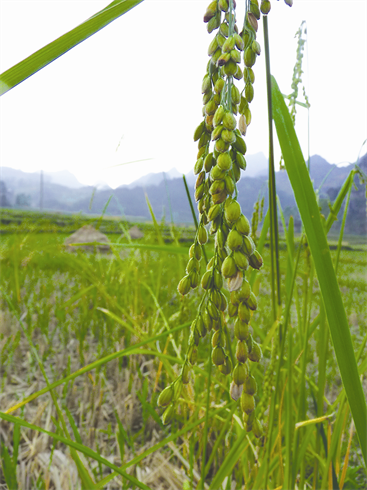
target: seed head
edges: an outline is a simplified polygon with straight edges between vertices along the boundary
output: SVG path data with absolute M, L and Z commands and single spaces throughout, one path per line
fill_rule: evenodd
M 229 195 L 232 195 L 235 189 L 235 184 L 231 175 L 227 175 L 224 180 L 225 180 L 225 186 L 227 191 Z
M 263 260 L 260 254 L 257 250 L 255 250 L 252 255 L 249 256 L 249 264 L 250 264 L 252 268 L 259 270 L 262 266 L 263 264 Z
M 252 67 L 255 63 L 256 59 L 256 55 L 254 51 L 253 51 L 251 47 L 247 47 L 244 53 L 244 62 L 247 68 L 248 67 Z
M 190 247 L 189 252 L 189 257 L 191 258 L 195 258 L 199 261 L 201 258 L 201 246 L 196 243 L 195 243 Z
M 224 171 L 227 171 L 231 169 L 232 167 L 232 160 L 230 154 L 227 152 L 219 155 L 217 159 L 217 164 L 220 169 Z
M 208 213 L 208 220 L 209 222 L 216 219 L 219 215 L 221 210 L 221 208 L 219 204 L 214 204 L 216 205 L 211 206 Z M 216 182 L 223 182 L 221 181 L 213 181 Z
M 235 225 L 236 230 L 242 235 L 246 236 L 249 235 L 250 231 L 250 224 L 247 218 L 246 218 L 242 213 L 236 222 Z M 243 158 L 242 154 L 241 157 Z
M 213 163 L 216 163 L 213 160 L 213 152 L 209 153 L 208 154 L 205 158 L 204 162 L 204 166 L 205 172 L 209 172 L 211 169 L 213 165 Z
M 249 359 L 254 362 L 258 362 L 261 360 L 262 356 L 262 352 L 261 348 L 257 342 L 253 341 L 252 348 L 250 352 L 249 353 Z
M 202 134 L 204 130 L 205 126 L 205 122 L 203 120 L 196 129 L 194 133 L 194 141 L 198 141 Z
M 219 27 L 220 32 L 223 36 L 227 38 L 228 36 L 229 31 L 229 27 L 227 23 L 223 22 L 222 22 Z
M 248 306 L 251 310 L 256 310 L 257 308 L 257 299 L 253 292 L 252 291 L 249 297 L 246 301 L 246 302 Z
M 243 238 L 243 249 L 244 253 L 248 256 L 251 256 L 255 250 L 255 245 L 251 237 L 245 235 Z
M 247 303 L 242 302 L 239 304 L 238 311 L 238 316 L 240 320 L 246 323 L 249 323 L 251 318 L 251 315 L 250 310 L 246 304 Z
M 224 53 L 228 53 L 234 49 L 235 45 L 235 37 L 233 36 L 231 36 L 227 38 L 222 47 L 222 52 Z
M 229 303 L 228 310 L 228 314 L 230 318 L 237 316 L 238 308 L 238 306 L 231 303 Z
M 245 363 L 248 357 L 248 348 L 246 342 L 242 341 L 238 341 L 236 351 L 236 357 L 239 363 Z
M 223 365 L 225 361 L 225 354 L 222 347 L 218 346 L 216 346 L 213 350 L 212 355 L 212 359 L 213 363 L 217 366 Z
M 182 375 L 182 383 L 184 384 L 188 384 L 190 380 L 190 369 L 187 363 L 185 363 L 183 367 L 181 375 Z
M 243 243 L 243 237 L 237 230 L 233 229 L 232 229 L 228 235 L 227 240 L 227 245 L 230 250 L 235 251 L 233 250 L 238 250 L 242 247 Z
M 215 150 L 219 152 L 220 153 L 224 153 L 224 152 L 228 151 L 229 147 L 229 143 L 224 142 L 222 139 L 218 139 L 215 144 Z
M 249 263 L 247 257 L 242 252 L 237 250 L 238 251 L 234 251 L 233 256 L 235 261 L 238 268 L 239 269 L 243 270 L 247 270 Z
M 181 280 L 178 285 L 178 290 L 181 295 L 185 295 L 190 291 L 191 287 L 191 281 L 189 275 L 185 275 Z
M 244 280 L 241 288 L 237 293 L 237 295 L 239 302 L 246 302 L 248 299 L 251 293 L 251 288 L 249 283 L 245 278 Z
M 247 13 L 247 17 L 249 24 L 253 29 L 256 33 L 258 29 L 258 23 L 255 15 L 251 11 Z
M 212 271 L 206 271 L 202 277 L 201 281 L 201 285 L 204 290 L 210 289 L 212 286 Z
M 252 424 L 252 431 L 256 438 L 258 438 L 262 437 L 263 433 L 263 429 L 262 425 L 259 420 L 255 417 L 255 418 Z
M 233 223 L 240 217 L 241 213 L 241 209 L 240 204 L 236 201 L 228 198 L 224 206 L 226 220 L 230 223 Z
M 250 104 L 250 101 L 251 103 L 254 97 L 254 89 L 252 84 L 251 83 L 247 83 L 245 87 L 245 92 L 246 98 Z
M 235 323 L 234 332 L 237 339 L 242 341 L 247 339 L 249 335 L 249 327 L 247 323 L 242 321 L 238 318 Z
M 174 405 L 172 404 L 167 407 L 162 416 L 162 421 L 164 425 L 165 425 L 169 424 L 172 420 L 174 415 Z
M 224 53 L 218 58 L 217 62 L 217 66 L 220 67 L 224 66 L 225 65 L 229 62 L 231 58 L 230 53 Z
M 243 384 L 248 374 L 248 369 L 247 364 L 241 363 L 243 362 L 238 362 L 234 368 L 232 377 L 235 384 L 239 386 Z
M 233 276 L 237 273 L 237 269 L 233 256 L 229 255 L 223 262 L 221 269 L 222 274 L 224 278 L 229 278 Z
M 261 47 L 259 43 L 255 40 L 254 40 L 251 47 L 253 51 L 254 51 L 256 55 L 260 55 L 261 53 Z
M 245 119 L 243 115 L 241 115 L 239 119 L 239 129 L 242 135 L 244 136 L 246 135 L 247 127 Z
M 217 16 L 212 17 L 209 21 L 207 25 L 207 29 L 210 34 L 213 30 L 214 30 L 219 27 L 220 21 L 220 16 L 216 15 Z M 205 23 L 205 20 L 204 21 Z
M 207 232 L 205 228 L 202 224 L 199 225 L 198 234 L 198 242 L 202 245 L 204 245 L 207 241 L 208 237 Z
M 242 38 L 239 34 L 235 33 L 234 35 L 235 43 L 237 47 L 240 51 L 243 51 L 244 47 L 244 42 Z
M 228 279 L 228 288 L 230 292 L 240 289 L 243 281 L 243 275 L 242 271 L 238 270 L 236 274 L 232 276 Z
M 158 400 L 158 406 L 165 407 L 167 407 L 172 402 L 174 394 L 174 390 L 171 384 L 170 386 L 166 387 L 160 394 Z
M 250 373 L 249 375 L 246 379 L 244 385 L 244 391 L 249 395 L 255 395 L 257 391 L 257 384 L 255 379 Z
M 227 0 L 219 0 L 218 5 L 218 6 L 223 12 L 227 12 L 229 7 L 228 2 Z
M 231 91 L 231 95 L 232 103 L 235 104 L 239 104 L 240 100 L 240 93 L 238 89 L 235 85 L 232 85 Z
M 232 76 L 238 80 L 242 79 L 243 78 L 243 74 L 241 69 L 240 66 L 237 66 L 237 68 L 236 73 Z
M 233 131 L 236 127 L 236 120 L 232 113 L 228 111 L 224 113 L 222 121 L 223 125 L 225 128 L 225 129 Z
M 230 395 L 233 400 L 237 401 L 241 396 L 243 388 L 243 385 L 238 385 L 232 381 L 231 385 L 230 386 Z
M 241 136 L 240 135 L 236 135 L 236 141 L 233 146 L 239 152 L 244 155 L 245 154 L 247 149 L 246 146 L 245 142 Z
M 225 375 L 227 375 L 231 373 L 232 369 L 232 363 L 229 357 L 227 355 L 225 358 L 224 364 L 220 365 L 219 368 L 220 372 Z
M 236 140 L 236 136 L 234 132 L 224 129 L 221 133 L 221 138 L 227 143 L 233 144 Z
M 255 407 L 255 401 L 253 396 L 252 395 L 248 395 L 245 391 L 243 391 L 241 397 L 241 407 L 242 411 L 248 414 L 249 414 L 254 411 Z
M 197 347 L 195 346 L 191 346 L 188 352 L 188 359 L 191 365 L 193 365 L 196 363 L 197 359 Z
M 258 2 L 252 0 L 250 3 L 250 11 L 253 13 L 257 20 L 261 19 L 260 18 L 260 11 L 258 6 Z

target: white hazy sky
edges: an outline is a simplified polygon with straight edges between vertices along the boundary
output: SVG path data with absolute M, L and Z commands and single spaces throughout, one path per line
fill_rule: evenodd
M 195 127 L 200 123 L 202 106 L 201 83 L 208 59 L 207 48 L 214 34 L 208 35 L 202 19 L 209 0 L 146 0 L 132 10 L 46 67 L 1 97 L 0 153 L 1 165 L 28 171 L 43 169 L 47 171 L 69 169 L 82 183 L 90 184 L 103 180 L 113 187 L 130 182 L 149 172 L 166 171 L 174 167 L 183 172 L 188 173 L 196 161 L 197 146 L 192 137 Z M 296 53 L 295 33 L 304 19 L 308 25 L 308 69 L 306 48 L 304 62 L 306 89 L 311 103 L 310 120 L 311 154 L 319 154 L 331 163 L 354 162 L 367 135 L 367 38 L 366 33 L 367 1 L 295 0 L 292 8 L 273 0 L 269 17 L 271 69 L 283 93 L 289 93 Z M 82 22 L 107 5 L 108 1 L 76 0 L 0 0 L 0 72 L 4 71 Z M 251 106 L 253 120 L 246 137 L 248 153 L 267 152 L 267 113 L 265 83 L 265 57 L 262 52 L 255 65 L 255 98 Z M 307 110 L 300 108 L 297 117 L 297 130 L 305 156 L 307 136 Z M 238 26 L 242 28 L 245 0 L 237 0 Z M 257 39 L 263 47 L 263 31 L 260 25 Z M 139 163 L 123 164 L 129 161 L 151 159 Z

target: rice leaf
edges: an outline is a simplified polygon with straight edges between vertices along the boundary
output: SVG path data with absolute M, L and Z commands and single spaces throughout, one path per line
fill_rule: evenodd
M 144 0 L 115 0 L 81 24 L 34 53 L 25 59 L 4 72 L 0 76 L 0 95 L 2 95 L 49 64 L 86 39 L 94 34 L 143 1 Z
M 345 311 L 330 254 L 329 248 L 313 188 L 296 134 L 286 105 L 274 77 L 272 77 L 273 115 L 278 136 L 287 171 L 303 223 L 313 258 L 320 286 L 334 348 L 341 376 L 355 424 L 365 462 L 367 463 L 367 408 L 360 380 Z
M 150 490 L 149 487 L 144 484 L 132 476 L 126 473 L 121 469 L 104 458 L 97 453 L 86 446 L 73 441 L 67 438 L 51 432 L 28 422 L 21 418 L 10 415 L 0 412 L 0 418 L 7 421 L 15 424 L 17 423 L 21 426 L 47 435 L 57 441 L 59 441 L 93 459 L 110 468 L 138 487 L 144 490 Z

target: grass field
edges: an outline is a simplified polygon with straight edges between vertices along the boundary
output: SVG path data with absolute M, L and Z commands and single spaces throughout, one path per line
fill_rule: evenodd
M 61 380 L 87 365 L 114 353 L 123 352 L 119 356 L 61 384 L 53 390 L 62 412 L 70 438 L 91 449 L 151 488 L 196 488 L 202 475 L 202 453 L 205 440 L 207 458 L 205 489 L 228 464 L 229 469 L 220 488 L 239 488 L 244 480 L 250 489 L 262 471 L 257 462 L 264 448 L 262 442 L 244 432 L 238 406 L 229 397 L 229 379 L 215 368 L 209 369 L 210 349 L 209 335 L 202 341 L 194 377 L 183 392 L 178 413 L 170 426 L 162 426 L 157 400 L 160 391 L 179 374 L 188 340 L 189 326 L 200 299 L 199 295 L 179 296 L 176 286 L 184 273 L 189 245 L 184 240 L 193 231 L 145 224 L 145 238 L 130 243 L 124 234 L 109 234 L 113 250 L 109 253 L 70 252 L 62 246 L 66 235 L 56 223 L 51 234 L 43 223 L 28 233 L 21 232 L 31 225 L 22 219 L 17 233 L 3 233 L 0 237 L 0 331 L 1 377 L 0 411 L 4 412 L 47 386 L 40 368 L 40 361 L 50 383 Z M 310 489 L 313 485 L 315 454 L 319 453 L 319 479 L 329 469 L 325 462 L 334 432 L 338 435 L 331 466 L 339 481 L 345 467 L 344 488 L 363 488 L 367 482 L 357 439 L 349 436 L 353 429 L 333 351 L 327 339 L 324 387 L 324 414 L 328 416 L 322 424 L 312 424 L 299 430 L 301 437 L 304 478 Z M 69 448 L 46 434 L 22 426 L 17 437 L 12 424 L 2 420 L 0 424 L 3 466 L 7 447 L 10 459 L 14 456 L 15 438 L 19 437 L 15 467 L 18 488 L 60 489 L 87 488 L 80 483 L 80 475 Z M 342 250 L 339 262 L 338 277 L 356 354 L 363 352 L 366 340 L 366 321 L 367 261 L 362 241 L 346 238 L 349 250 Z M 275 377 L 270 367 L 278 353 L 273 350 L 278 330 L 272 321 L 267 247 L 263 251 L 265 266 L 255 279 L 254 290 L 258 291 L 259 306 L 251 322 L 254 338 L 263 346 L 264 362 L 256 370 L 258 385 L 257 406 L 266 430 L 268 423 L 268 395 Z M 308 289 L 309 318 L 306 323 L 309 335 L 305 378 L 306 382 L 305 418 L 311 420 L 318 415 L 320 350 L 319 325 L 320 297 L 316 278 Z M 309 256 L 305 248 L 301 253 L 295 298 L 291 314 L 293 361 L 292 407 L 297 411 L 304 345 L 304 309 L 303 297 L 309 276 Z M 50 393 L 44 393 L 10 413 L 23 417 L 31 424 L 60 435 L 66 433 Z M 285 456 L 284 406 L 278 406 L 276 433 L 271 458 L 269 488 L 278 488 L 282 481 L 282 460 Z M 94 482 L 100 482 L 99 488 L 136 488 L 128 479 L 117 477 L 109 481 L 111 470 L 100 462 L 81 455 L 81 460 Z M 203 431 L 207 404 L 208 378 L 211 415 L 207 436 Z M 284 248 L 281 252 L 282 285 L 286 277 L 287 252 Z M 240 438 L 243 446 L 232 463 L 228 458 Z M 283 393 L 287 382 L 287 371 L 283 370 L 281 382 Z M 70 232 L 84 222 L 68 222 Z M 233 342 L 233 326 L 228 320 L 228 335 Z M 169 336 L 164 333 L 181 325 L 185 326 Z M 361 358 L 362 377 L 366 372 L 366 361 Z M 40 360 L 31 351 L 29 339 L 33 344 Z M 209 242 L 207 251 L 209 258 L 213 247 Z M 339 410 L 344 414 L 340 423 L 337 415 Z M 164 244 L 164 236 L 169 237 L 170 244 Z

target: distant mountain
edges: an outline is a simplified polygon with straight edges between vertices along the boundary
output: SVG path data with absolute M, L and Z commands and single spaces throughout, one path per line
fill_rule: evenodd
M 22 186 L 25 182 L 38 183 L 40 182 L 41 171 L 33 172 L 23 172 L 23 171 L 7 167 L 0 167 L 0 178 L 11 186 L 13 187 Z M 61 170 L 63 171 L 47 172 L 43 172 L 43 178 L 44 182 L 47 182 L 68 187 L 74 189 L 83 187 L 83 186 L 72 173 L 67 170 Z
M 90 199 L 93 188 L 81 184 L 71 172 L 66 171 L 52 172 L 43 174 L 43 208 L 53 210 L 66 210 L 84 196 Z M 0 180 L 6 184 L 8 200 L 11 206 L 24 206 L 32 208 L 37 208 L 40 204 L 41 172 L 25 172 L 7 167 L 0 167 Z
M 147 194 L 157 219 L 161 220 L 164 215 L 167 221 L 171 219 L 178 223 L 192 222 L 192 217 L 181 175 L 176 169 L 164 173 L 151 173 L 126 186 L 122 186 L 114 190 L 101 185 L 72 188 L 53 183 L 49 175 L 45 175 L 44 183 L 43 208 L 49 210 L 100 214 L 109 200 L 106 213 L 110 215 L 124 215 L 137 218 L 151 219 L 145 196 Z M 266 210 L 268 206 L 267 160 L 263 153 L 247 156 L 247 168 L 238 184 L 238 198 L 245 215 L 250 219 L 253 212 L 254 203 L 264 196 Z M 40 173 L 30 174 L 4 167 L 0 170 L 0 181 L 4 181 L 2 194 L 10 205 L 27 206 L 37 208 L 40 204 Z M 328 214 L 328 201 L 333 201 L 354 165 L 339 167 L 330 164 L 320 156 L 314 155 L 311 159 L 311 176 L 315 189 L 319 191 L 320 205 L 324 214 Z M 355 177 L 357 189 L 352 191 L 346 229 L 348 233 L 367 234 L 364 188 Z M 286 220 L 286 222 L 292 214 L 299 229 L 300 223 L 299 215 L 287 173 L 283 170 L 276 173 L 277 191 Z M 194 203 L 194 185 L 197 177 L 192 172 L 186 175 L 191 196 Z M 361 169 L 367 174 L 367 154 L 360 161 Z M 339 230 L 341 219 L 332 226 L 334 230 Z M 66 175 L 66 181 L 73 185 L 73 180 Z
M 246 155 L 246 161 L 247 165 L 245 173 L 246 177 L 258 177 L 262 176 L 267 175 L 268 171 L 268 160 L 262 152 L 251 155 Z
M 80 183 L 74 175 L 70 172 L 66 170 L 51 172 L 45 172 L 44 175 L 47 180 L 50 179 L 50 182 L 67 187 L 73 189 L 77 189 L 85 186 Z
M 130 189 L 141 186 L 141 187 L 158 186 L 166 177 L 166 180 L 173 180 L 171 179 L 182 177 L 182 175 L 174 168 L 173 168 L 167 172 L 150 173 L 140 178 L 125 186 L 119 186 L 122 187 L 126 187 Z
M 247 164 L 246 170 L 244 175 L 247 179 L 247 177 L 260 177 L 268 174 L 268 160 L 262 152 L 260 152 L 252 155 L 246 155 L 245 159 Z M 186 174 L 186 178 L 188 185 L 194 185 L 196 181 L 196 177 L 192 169 L 190 173 Z

